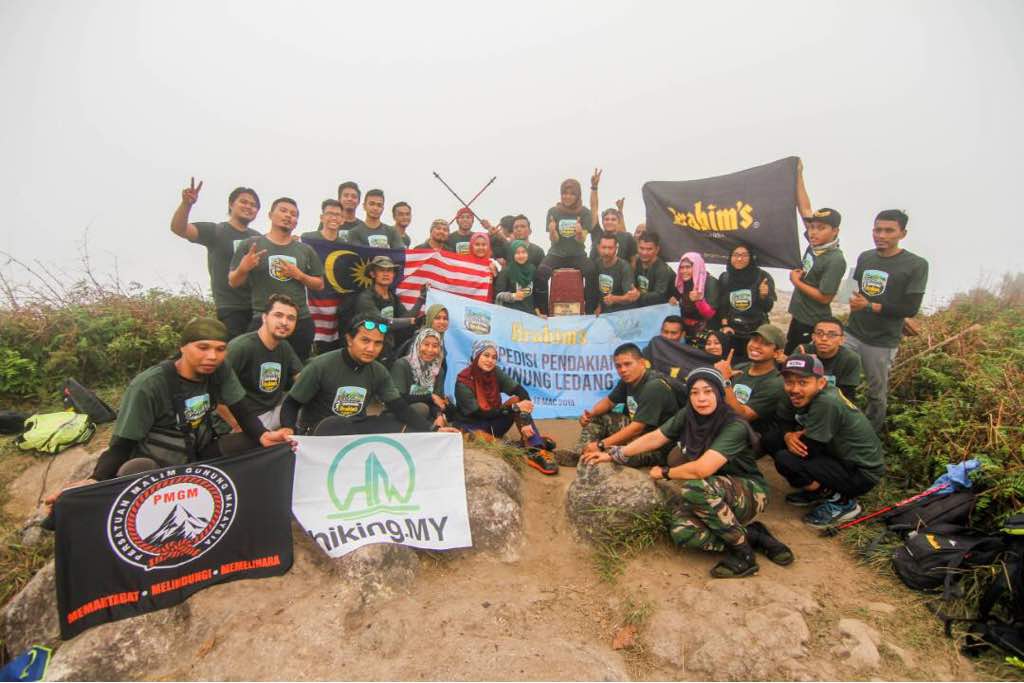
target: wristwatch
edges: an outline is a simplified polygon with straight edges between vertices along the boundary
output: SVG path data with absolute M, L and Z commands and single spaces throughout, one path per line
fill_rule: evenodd
M 730 379 L 724 379 L 724 388 L 728 388 L 732 387 L 732 383 Z
M 660 470 L 661 468 L 662 479 L 669 480 L 670 478 L 669 474 L 670 470 L 671 469 L 667 466 L 661 466 Z
M 605 445 L 603 440 L 599 440 L 597 443 L 597 446 L 600 451 L 604 451 L 606 450 Z

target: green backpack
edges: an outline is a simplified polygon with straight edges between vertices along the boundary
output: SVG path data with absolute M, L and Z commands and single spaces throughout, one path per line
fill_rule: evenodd
M 57 413 L 35 414 L 25 421 L 26 431 L 16 438 L 15 442 L 21 450 L 32 450 L 54 454 L 74 445 L 87 442 L 93 435 L 96 428 L 87 415 L 70 412 L 55 412 Z

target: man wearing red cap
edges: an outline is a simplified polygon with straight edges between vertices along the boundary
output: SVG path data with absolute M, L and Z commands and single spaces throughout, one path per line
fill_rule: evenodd
M 471 231 L 475 217 L 472 211 L 466 207 L 461 207 L 456 214 L 457 231 L 449 235 L 448 242 L 448 246 L 449 250 L 459 254 L 468 254 L 472 235 Z

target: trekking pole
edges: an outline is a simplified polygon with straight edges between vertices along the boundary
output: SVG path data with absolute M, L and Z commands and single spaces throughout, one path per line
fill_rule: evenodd
M 950 485 L 948 484 L 942 484 L 910 497 L 906 499 L 837 526 L 831 526 L 826 528 L 822 531 L 822 535 L 827 536 L 835 536 L 841 531 L 877 517 L 892 510 L 909 504 L 946 488 Z
M 475 213 L 470 209 L 470 205 L 496 180 L 496 176 L 492 177 L 470 200 L 467 204 L 446 182 L 435 170 L 433 174 L 459 202 L 473 213 L 474 217 L 478 218 Z M 455 219 L 454 218 L 449 221 L 449 227 Z

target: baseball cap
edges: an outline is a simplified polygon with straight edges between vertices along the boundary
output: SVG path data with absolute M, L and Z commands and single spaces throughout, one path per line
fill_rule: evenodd
M 472 210 L 466 207 L 463 207 L 458 210 L 456 214 L 456 218 L 466 215 L 475 216 Z
M 768 342 L 774 345 L 776 348 L 781 349 L 785 346 L 785 335 L 779 327 L 768 323 L 764 323 L 756 329 L 755 335 L 760 336 Z
M 822 363 L 815 355 L 809 354 L 794 354 L 786 360 L 781 369 L 782 374 L 789 373 L 804 376 L 824 377 L 824 369 Z
M 820 222 L 825 223 L 834 228 L 839 228 L 841 221 L 841 214 L 836 210 L 829 208 L 821 208 L 808 217 L 803 218 L 805 222 Z

